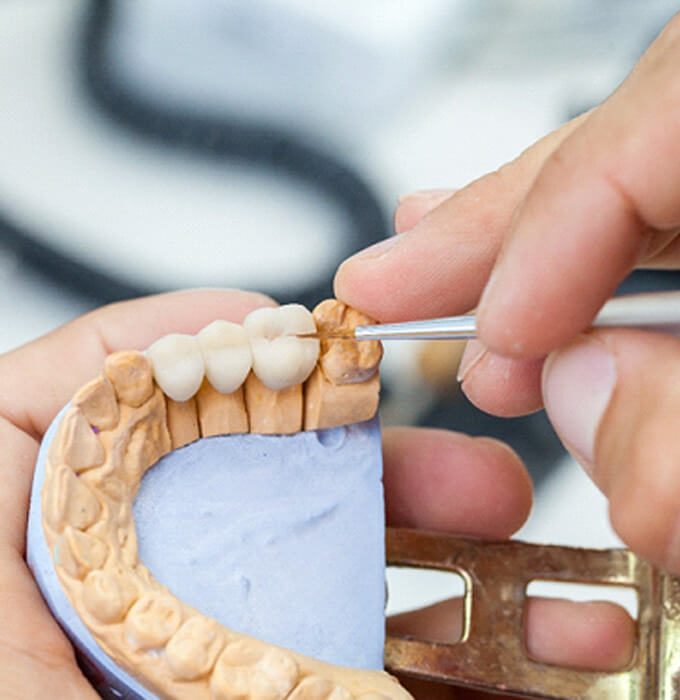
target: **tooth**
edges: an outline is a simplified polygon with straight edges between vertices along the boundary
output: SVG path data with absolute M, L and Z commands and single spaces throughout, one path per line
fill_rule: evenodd
M 152 368 L 148 358 L 138 351 L 121 351 L 110 354 L 105 360 L 104 369 L 105 374 L 111 383 L 120 402 L 133 407 L 139 407 L 149 399 L 153 393 L 153 383 Z
M 112 429 L 119 423 L 119 409 L 114 388 L 110 381 L 104 376 L 100 376 L 83 386 L 74 396 L 71 402 L 72 406 L 79 407 L 88 423 L 100 431 Z
M 299 668 L 294 658 L 283 650 L 273 647 L 267 648 L 253 640 L 241 639 L 230 644 L 221 652 L 210 679 L 211 696 L 217 700 L 234 700 L 242 698 L 281 700 L 288 697 L 299 676 Z
M 66 465 L 59 465 L 51 478 L 52 482 L 48 491 L 46 500 L 43 507 L 46 521 L 55 531 L 60 532 L 68 525 L 80 530 L 85 530 L 95 523 L 99 518 L 101 513 L 101 505 L 94 492 Z
M 183 334 L 170 334 L 161 338 L 148 348 L 147 355 L 153 366 L 153 371 L 156 381 L 165 394 L 175 401 L 186 401 L 196 393 L 202 382 L 205 371 L 205 365 L 199 344 L 194 336 Z
M 344 688 L 325 678 L 311 675 L 305 678 L 297 687 L 293 693 L 289 696 L 290 700 L 352 700 L 353 696 Z
M 127 616 L 124 623 L 126 636 L 135 650 L 155 649 L 163 646 L 178 629 L 182 621 L 182 606 L 179 600 L 168 593 L 159 591 L 145 594 L 134 603 Z
M 218 655 L 224 646 L 225 636 L 220 626 L 215 620 L 199 615 L 185 621 L 169 642 L 166 648 L 166 658 L 174 679 L 182 681 L 191 681 L 206 676 L 213 668 Z
M 370 419 L 378 410 L 380 383 L 378 367 L 382 354 L 381 342 L 376 341 L 357 342 L 351 339 L 334 340 L 322 340 L 319 359 L 317 366 L 305 384 L 304 430 L 326 429 Z M 360 312 L 335 299 L 329 299 L 322 302 L 314 309 L 313 314 L 318 329 L 323 333 L 330 333 L 352 329 L 359 325 L 370 325 L 373 321 Z
M 291 304 L 275 308 L 264 308 L 253 311 L 246 318 L 243 325 L 249 336 L 253 359 L 253 371 L 263 384 L 273 390 L 278 390 L 303 382 L 310 374 L 314 368 L 319 354 L 319 340 L 312 338 L 300 338 L 296 335 L 317 332 L 314 319 L 310 311 L 298 304 Z
M 242 385 L 252 366 L 252 358 L 248 336 L 242 325 L 221 320 L 217 320 L 202 329 L 196 336 L 205 362 L 206 376 L 213 387 L 223 394 L 231 394 Z
M 200 435 L 196 400 L 192 398 L 184 402 L 178 402 L 166 397 L 166 410 L 167 422 L 173 450 L 195 441 L 199 439 Z
M 86 533 L 67 526 L 64 531 L 57 539 L 55 546 L 55 561 L 73 578 L 82 579 L 90 571 L 99 569 L 104 565 L 109 549 L 108 545 L 100 539 Z
M 105 458 L 104 448 L 84 416 L 81 410 L 74 408 L 69 409 L 61 423 L 60 434 L 62 445 L 61 460 L 73 468 L 77 473 L 102 464 Z
M 96 570 L 89 573 L 85 579 L 82 591 L 82 598 L 85 609 L 98 621 L 107 624 L 115 623 L 121 621 L 138 596 L 137 587 L 131 574 L 120 569 L 112 570 Z
M 378 341 L 366 341 L 358 342 L 352 339 L 345 340 L 324 340 L 321 345 L 319 364 L 327 378 L 334 384 L 359 383 L 365 381 L 375 374 L 382 357 L 382 344 Z M 319 330 L 331 334 L 338 331 L 352 330 L 358 326 L 371 325 L 375 321 L 362 313 L 335 299 L 327 299 L 316 306 L 312 314 Z

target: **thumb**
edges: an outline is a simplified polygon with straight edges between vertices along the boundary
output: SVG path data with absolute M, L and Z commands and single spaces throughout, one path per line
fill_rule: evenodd
M 665 335 L 619 329 L 597 331 L 580 336 L 572 343 L 551 354 L 545 364 L 543 374 L 543 391 L 545 406 L 553 425 L 568 449 L 579 461 L 608 498 L 612 525 L 622 539 L 632 550 L 665 569 L 680 574 L 680 339 Z

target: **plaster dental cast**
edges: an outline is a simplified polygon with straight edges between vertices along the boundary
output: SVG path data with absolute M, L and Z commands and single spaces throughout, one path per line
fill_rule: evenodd
M 44 532 L 59 577 L 70 602 L 101 648 L 120 666 L 161 698 L 327 698 L 372 700 L 410 697 L 393 679 L 383 672 L 338 668 L 230 630 L 180 600 L 158 582 L 139 559 L 132 505 L 144 472 L 168 452 L 204 437 L 250 432 L 270 435 L 270 440 L 301 431 L 333 428 L 370 419 L 378 409 L 378 365 L 383 351 L 377 341 L 360 348 L 351 340 L 324 340 L 297 337 L 323 327 L 328 330 L 346 330 L 348 321 L 365 323 L 368 319 L 335 300 L 327 300 L 311 312 L 299 305 L 253 310 L 241 324 L 215 320 L 196 334 L 167 334 L 152 344 L 146 354 L 127 350 L 107 356 L 101 375 L 84 385 L 73 397 L 47 453 L 41 499 Z M 103 692 L 127 694 L 134 691 L 113 681 Z M 266 575 L 282 578 L 284 572 L 273 570 Z M 188 578 L 201 573 L 187 569 Z M 97 665 L 90 649 L 89 662 Z M 264 547 L 261 556 L 271 556 Z

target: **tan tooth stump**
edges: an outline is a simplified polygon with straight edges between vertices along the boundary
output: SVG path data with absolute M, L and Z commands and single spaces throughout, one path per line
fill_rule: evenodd
M 230 394 L 223 394 L 215 390 L 206 378 L 196 396 L 201 435 L 205 437 L 228 434 L 249 433 L 249 422 L 242 386 Z
M 252 371 L 248 376 L 245 383 L 245 390 L 246 404 L 250 422 L 250 432 L 261 434 L 290 434 L 298 432 L 302 429 L 303 415 L 303 397 L 301 385 L 292 386 L 279 390 L 273 390 L 262 383 Z
M 77 392 L 48 453 L 42 496 L 43 529 L 61 583 L 70 602 L 99 645 L 121 667 L 162 698 L 181 700 L 401 700 L 412 697 L 387 673 L 337 667 L 231 631 L 180 600 L 158 582 L 139 559 L 132 504 L 144 472 L 168 452 L 199 438 L 199 426 L 203 435 L 221 432 L 291 433 L 302 429 L 303 394 L 301 385 L 272 392 L 251 373 L 235 395 L 223 395 L 204 385 L 195 398 L 179 403 L 167 398 L 154 382 L 151 365 L 143 354 L 132 351 L 112 354 L 105 362 L 104 373 Z M 377 354 L 328 344 L 315 370 L 325 382 L 317 392 L 324 423 L 337 425 L 371 418 L 377 406 Z M 348 324 L 348 313 L 333 303 L 330 323 Z M 324 358 L 334 362 L 349 383 L 336 383 L 337 371 L 323 369 Z
M 198 412 L 195 396 L 186 401 L 178 402 L 166 397 L 167 422 L 173 450 L 191 443 L 199 439 L 200 435 Z
M 304 430 L 323 429 L 370 419 L 377 411 L 380 390 L 378 366 L 382 357 L 382 347 L 379 341 L 354 341 L 350 339 L 322 339 L 318 363 L 305 385 Z M 370 318 L 335 299 L 329 299 L 322 302 L 314 309 L 313 314 L 318 330 L 327 333 L 350 330 L 360 325 L 369 325 L 374 322 Z

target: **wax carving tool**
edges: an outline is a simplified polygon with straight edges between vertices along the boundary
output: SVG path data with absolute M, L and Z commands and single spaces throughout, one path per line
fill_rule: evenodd
M 616 297 L 607 302 L 593 321 L 590 327 L 630 327 L 668 332 L 680 333 L 680 291 L 670 291 L 638 294 Z M 304 336 L 325 339 L 385 340 L 401 339 L 408 340 L 469 339 L 476 337 L 476 317 L 471 315 L 449 317 L 400 323 L 359 326 L 348 331 L 328 333 L 321 332 Z
M 484 542 L 412 530 L 388 528 L 386 545 L 388 565 L 428 568 L 458 573 L 465 581 L 463 634 L 459 642 L 451 644 L 388 635 L 385 647 L 385 665 L 391 671 L 429 680 L 499 693 L 510 693 L 536 698 L 586 700 L 680 700 L 680 580 L 660 572 L 627 549 L 597 550 L 530 544 L 517 541 Z M 624 671 L 611 673 L 579 670 L 543 664 L 530 659 L 526 652 L 523 624 L 527 585 L 534 579 L 633 587 L 638 597 L 638 613 L 636 651 L 630 667 Z

